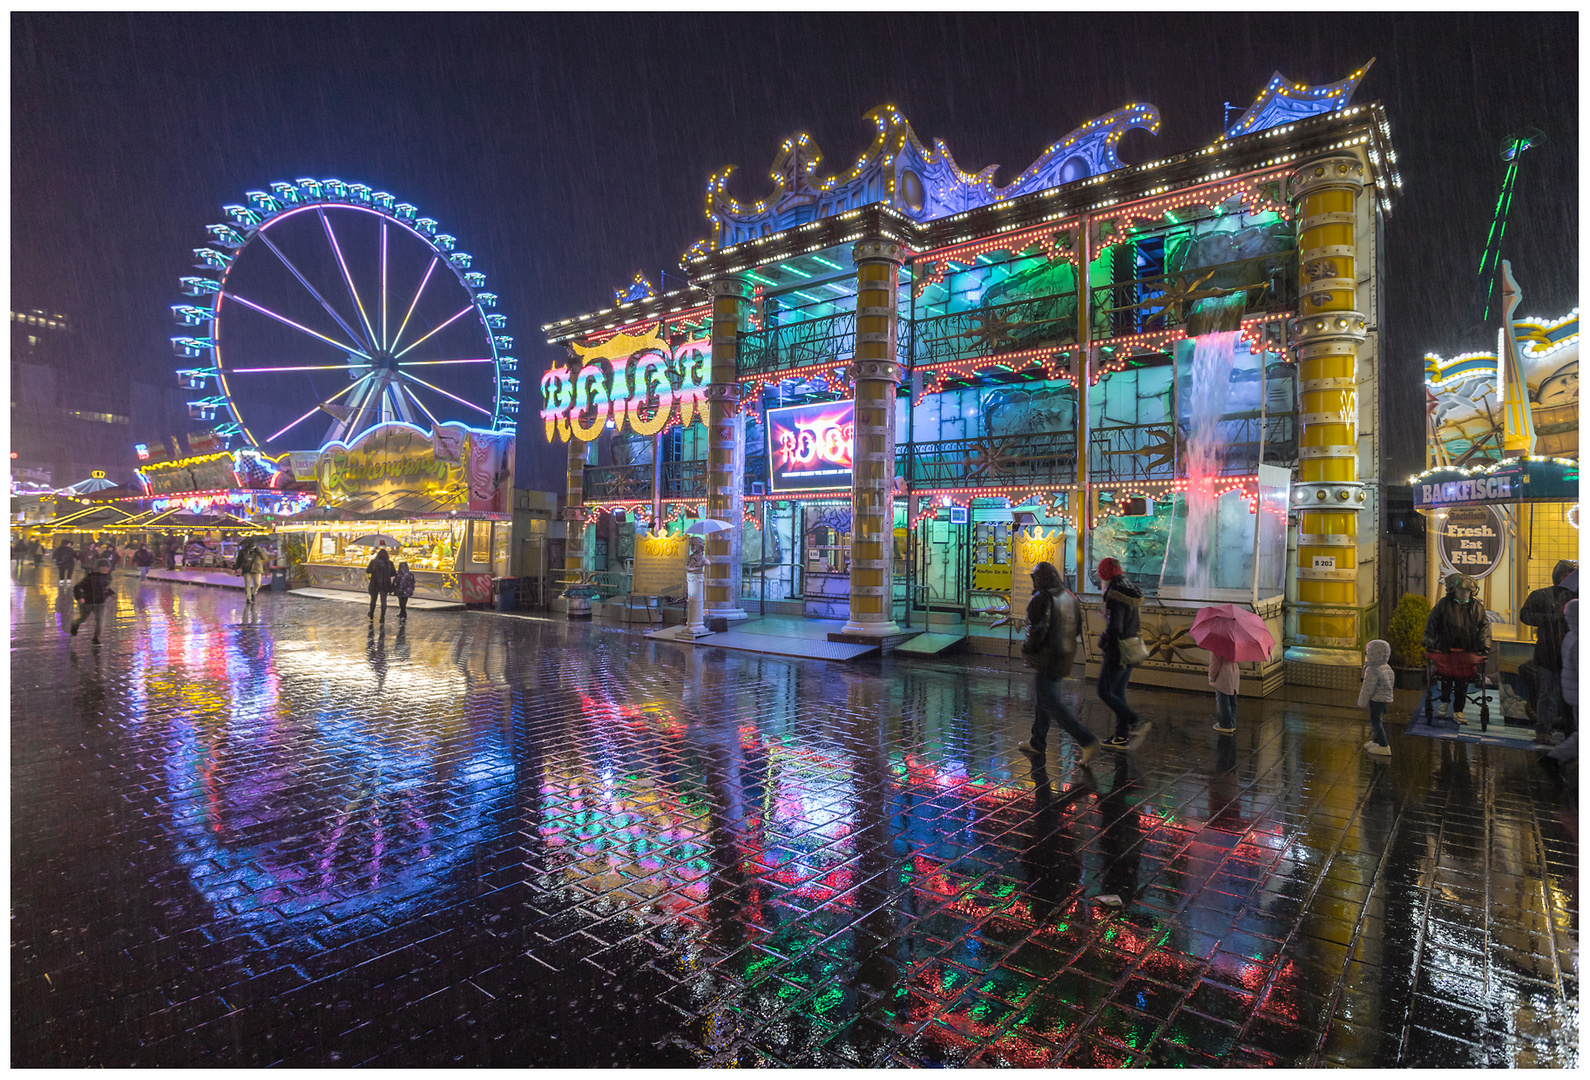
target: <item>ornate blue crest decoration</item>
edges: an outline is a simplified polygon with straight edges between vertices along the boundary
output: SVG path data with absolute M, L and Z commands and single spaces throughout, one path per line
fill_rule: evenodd
M 637 272 L 632 282 L 626 287 L 614 291 L 615 302 L 621 304 L 650 299 L 656 296 L 656 290 L 647 278 L 641 272 Z
M 935 139 L 932 150 L 923 145 L 900 112 L 888 104 L 866 114 L 877 130 L 874 141 L 849 172 L 821 178 L 815 173 L 823 154 L 810 134 L 801 133 L 784 142 L 769 174 L 776 188 L 773 194 L 753 205 L 742 205 L 727 193 L 727 182 L 733 166 L 713 175 L 707 186 L 706 213 L 712 224 L 712 236 L 692 247 L 686 259 L 880 201 L 916 220 L 923 222 L 1122 168 L 1115 149 L 1126 132 L 1138 127 L 1157 134 L 1161 122 L 1156 108 L 1146 104 L 1132 104 L 1089 121 L 1049 148 L 1011 184 L 999 188 L 993 182 L 997 164 L 973 174 L 962 171 L 942 142 Z
M 1227 139 L 1256 133 L 1282 124 L 1336 111 L 1346 107 L 1361 80 L 1374 62 L 1373 58 L 1342 81 L 1314 87 L 1292 82 L 1276 71 L 1255 102 L 1222 136 Z

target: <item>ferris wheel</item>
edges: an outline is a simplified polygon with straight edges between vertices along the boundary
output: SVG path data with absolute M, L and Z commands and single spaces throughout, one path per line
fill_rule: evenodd
M 171 339 L 177 356 L 189 363 L 177 372 L 182 387 L 206 393 L 188 402 L 190 419 L 216 423 L 216 433 L 268 451 L 346 443 L 375 425 L 398 421 L 426 427 L 455 421 L 480 430 L 515 431 L 519 383 L 504 316 L 495 311 L 497 299 L 453 236 L 439 231 L 437 222 L 387 193 L 333 179 L 301 179 L 246 193 L 247 204 L 224 206 L 229 222 L 208 226 L 209 243 L 193 250 L 199 274 L 180 278 L 185 301 L 171 308 L 184 333 Z

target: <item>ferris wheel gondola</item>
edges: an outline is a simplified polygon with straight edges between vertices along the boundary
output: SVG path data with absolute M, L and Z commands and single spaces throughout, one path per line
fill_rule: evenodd
M 505 320 L 473 261 L 437 223 L 388 193 L 336 180 L 302 179 L 247 193 L 247 203 L 224 206 L 228 222 L 208 226 L 208 244 L 193 251 L 200 274 L 180 278 L 187 301 L 171 306 L 185 333 L 171 338 L 177 355 L 190 363 L 177 371 L 181 386 L 205 393 L 188 403 L 192 420 L 215 423 L 216 433 L 265 450 L 348 442 L 377 424 L 399 421 L 420 426 L 460 422 L 472 428 L 509 433 L 516 429 L 518 380 Z

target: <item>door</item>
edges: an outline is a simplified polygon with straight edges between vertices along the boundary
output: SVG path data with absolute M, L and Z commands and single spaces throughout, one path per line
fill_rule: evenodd
M 925 519 L 917 527 L 914 573 L 913 624 L 921 613 L 926 630 L 934 612 L 944 616 L 937 621 L 941 630 L 965 617 L 969 574 L 966 525 L 951 523 L 946 517 Z

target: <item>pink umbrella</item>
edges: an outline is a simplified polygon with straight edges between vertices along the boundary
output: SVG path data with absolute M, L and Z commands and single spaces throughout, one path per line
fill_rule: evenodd
M 1275 641 L 1261 618 L 1251 610 L 1240 608 L 1232 604 L 1222 604 L 1202 608 L 1195 618 L 1189 634 L 1199 647 L 1230 661 L 1258 661 L 1268 659 L 1275 646 Z

